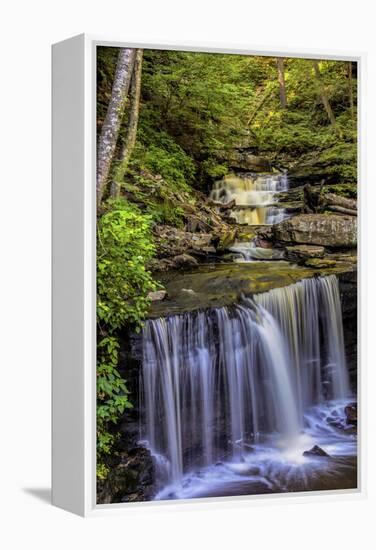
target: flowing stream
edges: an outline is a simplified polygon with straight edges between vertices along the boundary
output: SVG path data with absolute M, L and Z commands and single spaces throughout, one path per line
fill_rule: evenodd
M 159 488 L 156 499 L 181 498 L 331 488 L 336 477 L 343 478 L 350 467 L 347 459 L 356 455 L 356 440 L 346 423 L 344 407 L 351 397 L 344 348 L 341 307 L 338 282 L 335 275 L 307 280 L 242 299 L 238 305 L 182 314 L 146 321 L 143 331 L 142 407 L 146 414 L 142 428 L 142 443 L 150 449 L 155 460 Z M 315 445 L 322 447 L 332 458 L 302 455 Z

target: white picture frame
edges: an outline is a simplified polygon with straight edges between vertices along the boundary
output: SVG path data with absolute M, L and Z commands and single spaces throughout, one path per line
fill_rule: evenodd
M 358 170 L 360 214 L 358 256 L 359 276 L 358 283 L 358 350 L 364 349 L 365 283 L 363 237 L 365 229 L 364 208 L 366 191 L 364 145 L 365 116 L 363 111 L 366 58 L 364 53 L 346 54 L 342 52 L 279 50 L 249 46 L 233 48 L 227 44 L 130 44 L 125 41 L 83 34 L 52 45 L 52 189 L 53 242 L 52 265 L 53 282 L 52 287 L 53 308 L 52 319 L 52 501 L 54 505 L 82 516 L 88 516 L 134 510 L 142 510 L 146 507 L 167 506 L 173 509 L 184 507 L 245 506 L 267 503 L 271 499 L 275 502 L 288 502 L 302 500 L 364 498 L 366 491 L 366 473 L 365 394 L 366 374 L 360 351 L 358 353 L 358 395 L 360 414 L 360 424 L 358 450 L 358 489 L 282 494 L 217 498 L 180 501 L 96 505 L 95 457 L 96 407 L 96 276 L 96 210 L 95 187 L 96 143 L 96 46 L 134 47 L 257 55 L 298 57 L 357 61 L 359 70 L 358 129 Z

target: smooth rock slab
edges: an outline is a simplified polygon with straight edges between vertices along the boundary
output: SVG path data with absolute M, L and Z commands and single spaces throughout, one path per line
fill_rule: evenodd
M 274 226 L 274 238 L 278 241 L 289 243 L 294 243 L 325 246 L 333 248 L 352 248 L 356 247 L 357 241 L 357 217 L 344 215 L 320 214 L 302 214 L 297 216 L 290 218 Z

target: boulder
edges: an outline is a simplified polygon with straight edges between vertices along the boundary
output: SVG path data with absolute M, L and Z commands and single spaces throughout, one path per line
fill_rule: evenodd
M 311 258 L 324 258 L 325 250 L 323 246 L 311 245 L 302 245 L 286 246 L 285 249 L 285 253 L 286 259 L 294 262 L 299 261 L 305 260 Z
M 179 255 L 186 254 L 195 254 L 203 256 L 210 254 L 215 254 L 216 250 L 213 244 L 213 233 L 209 232 L 191 232 L 170 226 L 164 225 L 156 225 L 154 228 L 154 235 L 158 259 L 171 258 Z M 159 267 L 153 265 L 152 269 L 159 269 Z
M 205 255 L 208 254 L 215 254 L 216 250 L 213 244 L 213 234 L 209 233 L 201 233 L 199 234 L 194 234 L 191 238 L 190 247 L 190 251 L 196 253 Z
M 255 155 L 244 150 L 234 150 L 228 157 L 227 161 L 230 167 L 236 169 L 253 172 L 270 172 L 272 168 L 269 160 L 259 156 Z
M 167 291 L 163 290 L 157 290 L 159 291 L 149 292 L 148 297 L 152 302 L 157 301 L 163 300 L 167 295 Z
M 219 231 L 214 233 L 213 242 L 215 246 L 217 251 L 220 252 L 227 250 L 231 246 L 235 240 L 236 236 L 236 229 L 233 229 L 225 231 Z
M 176 256 L 172 259 L 173 265 L 173 267 L 178 268 L 189 267 L 193 267 L 197 265 L 198 263 L 196 259 L 188 254 L 182 254 Z
M 303 456 L 325 457 L 329 457 L 329 456 L 322 448 L 317 445 L 316 445 L 309 450 L 303 452 Z
M 326 246 L 330 248 L 351 248 L 356 247 L 357 241 L 357 218 L 353 216 L 329 214 L 301 214 L 283 221 L 273 227 L 274 236 L 275 240 L 288 243 L 294 243 Z

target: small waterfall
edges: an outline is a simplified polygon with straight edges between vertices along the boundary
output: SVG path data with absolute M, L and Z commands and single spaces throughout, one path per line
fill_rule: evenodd
M 143 406 L 146 417 L 142 437 L 156 456 L 163 456 L 168 466 L 167 479 L 168 483 L 178 483 L 186 473 L 223 461 L 237 461 L 256 443 L 276 433 L 286 444 L 300 433 L 304 426 L 305 414 L 311 407 L 348 397 L 350 393 L 344 353 L 341 307 L 337 277 L 333 276 L 308 279 L 289 286 L 246 298 L 238 305 L 146 321 L 143 331 Z
M 223 179 L 215 183 L 214 187 L 210 195 L 213 200 L 224 203 L 228 203 L 235 199 L 235 206 L 230 214 L 239 224 L 256 225 L 261 225 L 278 223 L 287 217 L 283 208 L 276 206 L 278 202 L 278 193 L 288 189 L 288 178 L 286 174 L 265 174 L 267 175 L 249 176 L 240 177 L 238 176 L 227 176 Z
M 271 248 L 267 248 L 257 247 L 254 240 L 248 241 L 241 241 L 237 240 L 229 249 L 229 251 L 241 254 L 242 258 L 234 261 L 247 261 L 260 260 L 283 259 L 284 257 L 284 253 L 283 249 Z

